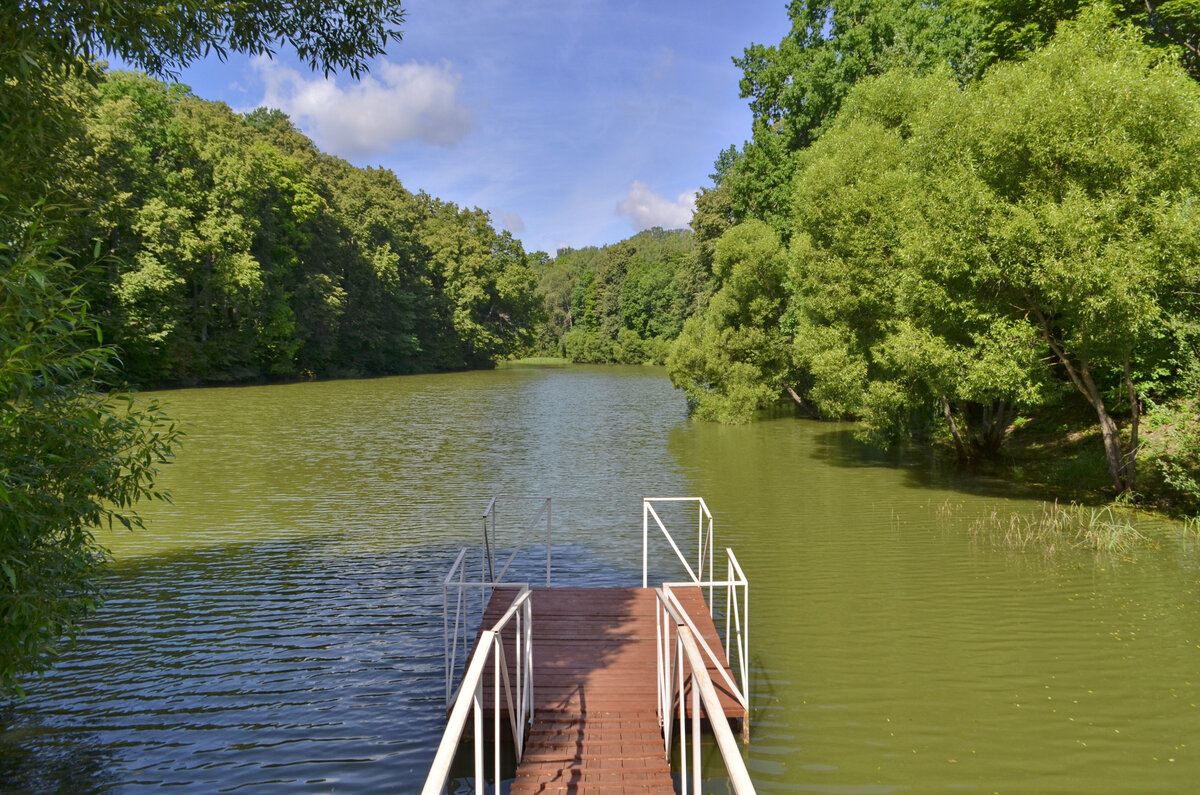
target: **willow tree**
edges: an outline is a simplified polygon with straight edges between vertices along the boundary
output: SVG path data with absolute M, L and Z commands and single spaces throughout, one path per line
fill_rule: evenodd
M 719 240 L 714 251 L 713 274 L 719 288 L 703 313 L 692 316 L 685 323 L 666 361 L 672 384 L 684 390 L 691 410 L 700 418 L 734 422 L 748 422 L 754 411 L 771 406 L 791 383 L 791 365 L 787 335 L 779 325 L 787 306 L 788 253 L 777 234 L 762 221 L 748 221 L 729 230 Z
M 937 210 L 927 214 L 929 267 L 969 272 L 968 284 L 996 316 L 1029 326 L 1049 350 L 1049 360 L 1096 412 L 1114 488 L 1121 492 L 1135 488 L 1143 400 L 1180 361 L 1179 340 L 1170 332 L 1179 317 L 1196 316 L 1200 274 L 1200 88 L 1170 58 L 1142 43 L 1136 29 L 1108 27 L 1102 15 L 1093 14 L 1061 27 L 1056 39 L 1025 62 L 998 66 L 975 87 L 929 111 L 915 151 L 915 165 L 923 171 Z

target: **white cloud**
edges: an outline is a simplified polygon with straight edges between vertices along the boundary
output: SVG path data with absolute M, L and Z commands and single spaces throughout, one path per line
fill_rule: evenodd
M 440 65 L 412 63 L 398 65 L 385 61 L 372 68 L 371 73 L 352 85 L 341 86 L 332 78 L 306 77 L 294 69 L 263 58 L 254 62 L 265 83 L 265 95 L 260 105 L 282 109 L 325 150 L 347 156 L 381 154 L 401 141 L 416 140 L 447 148 L 461 140 L 472 125 L 472 113 L 460 97 L 461 75 L 453 72 L 447 62 Z
M 525 231 L 525 223 L 519 214 L 515 212 L 508 212 L 494 208 L 491 213 L 495 222 L 500 228 L 508 231 L 514 235 L 519 235 Z
M 695 206 L 695 199 L 699 191 L 695 189 L 684 191 L 673 201 L 652 191 L 646 184 L 635 180 L 629 187 L 626 198 L 618 204 L 616 209 L 619 214 L 628 216 L 637 232 L 656 226 L 668 229 L 687 226 L 691 219 Z

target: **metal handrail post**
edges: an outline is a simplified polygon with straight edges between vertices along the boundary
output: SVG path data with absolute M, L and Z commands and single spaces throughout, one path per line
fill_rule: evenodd
M 700 707 L 699 684 L 694 668 L 692 675 L 692 723 L 693 745 L 693 788 L 696 793 L 701 793 L 701 765 L 700 742 Z
M 681 778 L 682 788 L 681 795 L 687 795 L 687 786 L 686 763 L 687 758 L 686 723 L 684 688 L 684 659 L 682 634 L 677 627 L 676 644 L 676 654 L 679 662 L 678 669 L 678 689 L 680 740 L 680 756 L 682 773 Z
M 648 516 L 649 502 L 645 497 L 643 500 L 643 543 L 642 548 L 643 578 L 642 588 L 648 587 Z
M 450 642 L 448 612 L 448 587 L 443 580 L 442 593 L 443 591 L 443 630 L 444 664 L 445 692 L 446 705 L 447 711 L 450 707 L 451 681 Z
M 755 789 L 727 722 L 715 718 L 724 714 L 719 698 L 707 673 L 694 637 L 691 632 L 684 627 L 680 627 L 680 643 L 692 668 L 694 681 L 701 698 L 722 758 L 726 765 L 726 769 L 735 795 L 753 795 Z
M 709 513 L 708 520 L 708 578 L 713 580 L 713 549 L 716 544 L 713 538 L 713 516 Z M 713 585 L 708 585 L 708 614 L 711 618 L 713 614 Z M 705 505 L 702 499 L 700 502 L 702 508 Z
M 504 661 L 502 654 L 503 646 L 500 634 L 498 632 L 493 639 L 494 646 L 493 650 L 494 728 L 493 736 L 494 776 L 494 784 L 498 794 L 500 785 L 500 718 L 501 710 L 500 691 L 501 681 L 500 672 Z M 483 787 L 481 779 L 477 779 L 477 786 L 481 791 Z M 505 665 L 505 685 L 507 685 L 507 668 Z M 510 705 L 510 719 L 513 718 Z

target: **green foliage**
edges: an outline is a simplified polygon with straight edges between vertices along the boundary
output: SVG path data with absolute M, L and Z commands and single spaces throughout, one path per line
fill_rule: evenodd
M 298 2 L 267 0 L 245 3 L 232 0 L 194 0 L 184 3 L 149 4 L 135 0 L 16 0 L 0 10 L 0 29 L 29 32 L 43 51 L 60 62 L 91 59 L 111 54 L 152 73 L 171 76 L 176 69 L 215 52 L 223 60 L 229 52 L 271 56 L 280 42 L 284 42 L 315 70 L 346 71 L 356 77 L 367 71 L 370 60 L 383 53 L 388 39 L 399 40 L 404 14 L 396 0 L 305 0 Z
M 756 407 L 780 398 L 789 386 L 822 414 L 858 416 L 869 434 L 882 442 L 941 434 L 953 439 L 961 457 L 996 456 L 1013 416 L 1058 398 L 1060 382 L 1073 385 L 1099 418 L 1114 485 L 1120 492 L 1134 484 L 1140 403 L 1175 394 L 1180 375 L 1196 360 L 1194 317 L 1200 315 L 1200 218 L 1196 217 L 1200 182 L 1200 87 L 1131 28 L 1112 27 L 1111 17 L 1093 11 L 1080 21 L 1058 26 L 1056 38 L 1022 62 L 1001 64 L 967 86 L 948 69 L 898 69 L 856 82 L 816 141 L 780 166 L 793 180 L 784 221 L 772 209 L 752 208 L 789 247 L 785 305 L 763 301 L 776 282 L 773 276 L 756 275 L 755 290 L 739 289 L 729 275 L 764 258 L 744 247 L 749 228 L 763 241 L 768 227 L 742 225 L 724 233 L 713 250 L 718 290 L 703 317 L 691 319 L 672 354 L 672 374 L 700 415 L 743 420 Z M 736 181 L 751 153 L 746 151 L 725 177 Z M 1130 417 L 1123 437 L 1115 417 Z
M 1091 7 L 1099 6 L 1109 13 L 1113 22 L 1131 22 L 1138 28 L 1147 44 L 1164 50 L 1179 58 L 1182 65 L 1194 79 L 1200 79 L 1200 3 L 1195 0 L 1105 0 L 1097 4 L 1076 0 L 1055 0 L 1051 2 L 1036 2 L 1028 0 L 964 0 L 961 4 L 979 16 L 983 23 L 979 44 L 985 63 L 1023 58 L 1046 44 L 1054 34 L 1059 23 L 1077 18 Z
M 1177 514 L 1189 514 L 1200 520 L 1200 389 L 1196 388 L 1197 379 L 1193 375 L 1191 392 L 1162 405 L 1152 405 L 1147 414 L 1147 426 L 1142 456 L 1146 463 L 1146 477 L 1142 487 L 1147 493 L 1155 495 L 1163 507 Z
M 786 305 L 787 253 L 775 232 L 761 221 L 750 221 L 729 230 L 717 244 L 714 260 L 714 276 L 719 287 L 703 315 L 689 318 L 666 361 L 673 385 L 684 390 L 693 413 L 699 418 L 733 422 L 749 421 L 755 411 L 774 402 L 791 376 L 786 338 L 778 326 Z
M 407 192 L 390 170 L 360 169 L 319 152 L 281 113 L 262 110 L 243 116 L 141 74 L 113 72 L 102 79 L 85 128 L 95 177 L 90 191 L 90 222 L 78 235 L 103 240 L 112 262 L 89 295 L 105 317 L 107 335 L 119 346 L 127 376 L 144 384 L 223 382 L 299 375 L 346 376 L 485 366 L 529 347 L 541 308 L 535 294 L 536 278 L 518 241 L 494 230 L 486 214 Z
M 734 63 L 742 69 L 741 92 L 753 112 L 752 138 L 741 150 L 722 151 L 713 180 L 728 189 L 735 219 L 757 218 L 767 222 L 788 239 L 789 190 L 797 164 L 794 153 L 811 145 L 831 128 L 850 89 L 861 81 L 899 68 L 920 75 L 942 72 L 953 76 L 960 86 L 978 80 L 991 65 L 1025 59 L 1052 39 L 1060 23 L 1089 14 L 1116 28 L 1131 22 L 1147 43 L 1179 59 L 1194 79 L 1200 79 L 1200 1 L 1145 2 L 1141 0 L 1100 0 L 1096 3 L 1062 0 L 1048 3 L 1025 0 L 945 0 L 937 3 L 911 0 L 797 0 L 787 6 L 791 28 L 778 45 L 751 44 Z
M 678 336 L 686 318 L 696 311 L 708 281 L 698 261 L 694 234 L 681 230 L 670 231 L 654 228 L 610 246 L 560 250 L 555 260 L 543 259 L 537 267 L 545 321 L 538 333 L 541 351 L 561 354 L 575 362 L 663 363 L 670 342 Z
M 735 63 L 743 70 L 741 93 L 749 102 L 757 124 L 780 134 L 789 149 L 803 148 L 812 143 L 833 120 L 850 88 L 863 77 L 881 74 L 896 66 L 923 70 L 948 64 L 965 78 L 973 77 L 977 68 L 973 42 L 979 20 L 957 4 L 890 0 L 869 3 L 864 0 L 797 0 L 788 6 L 791 30 L 777 46 L 750 45 Z
M 4 405 L 0 420 L 0 694 L 20 693 L 19 676 L 45 669 L 56 658 L 60 637 L 73 634 L 80 618 L 93 608 L 100 596 L 95 574 L 107 556 L 90 531 L 100 523 L 141 526 L 132 506 L 139 499 L 166 497 L 154 487 L 157 467 L 167 462 L 180 434 L 154 402 L 142 403 L 125 394 L 98 392 L 96 384 L 117 378 L 111 349 L 100 345 L 97 325 L 73 284 L 76 269 L 57 251 L 39 216 L 27 216 L 22 238 L 11 244 L 0 244 L 0 391 Z

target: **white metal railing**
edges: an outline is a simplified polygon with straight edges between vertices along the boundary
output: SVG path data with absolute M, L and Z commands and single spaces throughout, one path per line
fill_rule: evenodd
M 464 655 L 469 652 L 472 631 L 482 620 L 490 594 L 497 587 L 525 587 L 528 583 L 503 581 L 511 565 L 534 529 L 539 528 L 544 517 L 546 534 L 546 587 L 551 585 L 551 499 L 547 497 L 506 496 L 492 496 L 482 516 L 483 528 L 479 575 L 477 581 L 467 572 L 470 548 L 462 548 L 442 584 L 445 693 L 447 711 L 450 707 L 455 678 L 459 671 L 458 656 L 460 645 Z M 510 554 L 497 574 L 498 537 L 497 520 L 500 502 L 537 501 L 539 507 Z M 477 590 L 479 594 L 478 612 L 472 609 L 473 602 L 467 594 Z
M 551 501 L 550 497 L 530 496 L 493 496 L 482 516 L 484 553 L 487 565 L 487 573 L 493 583 L 501 583 L 509 568 L 534 529 L 539 526 L 541 518 L 545 517 L 546 543 L 546 587 L 550 587 L 551 577 Z M 541 505 L 521 537 L 516 543 L 511 554 L 497 575 L 496 573 L 497 537 L 497 520 L 499 512 L 499 504 L 502 500 L 506 502 L 531 501 L 538 501 Z
M 716 653 L 708 647 L 691 619 L 687 618 L 690 628 L 745 709 L 747 714 L 742 723 L 744 741 L 749 739 L 749 631 L 748 581 L 731 548 L 726 548 L 726 575 L 724 580 L 715 580 L 713 516 L 702 497 L 648 497 L 643 499 L 643 587 L 647 587 L 648 577 L 650 524 L 652 520 L 666 539 L 686 571 L 690 581 L 663 583 L 665 589 L 693 586 L 708 590 L 706 602 L 711 617 L 717 604 L 714 599 L 716 589 L 722 589 L 725 630 L 725 649 L 729 660 L 735 669 L 741 685 L 731 682 Z M 697 504 L 697 555 L 695 568 L 689 564 L 675 539 L 655 507 L 656 503 L 681 503 L 692 502 Z M 676 599 L 675 605 L 683 615 L 688 616 Z
M 644 497 L 643 502 L 643 587 L 648 587 L 648 568 L 649 522 L 652 518 L 685 568 L 691 580 L 696 584 L 700 584 L 705 578 L 706 573 L 712 579 L 713 561 L 713 517 L 702 497 Z M 697 530 L 697 564 L 695 568 L 691 566 L 655 508 L 655 503 L 685 503 L 694 501 L 698 507 Z
M 711 652 L 667 588 L 656 589 L 659 622 L 656 642 L 658 665 L 658 712 L 663 731 L 665 751 L 669 758 L 674 737 L 674 721 L 677 716 L 681 774 L 681 795 L 687 795 L 690 769 L 693 793 L 701 793 L 700 719 L 702 703 L 735 795 L 753 795 L 755 790 L 711 679 L 700 646 Z M 691 682 L 691 742 L 689 755 L 686 685 Z
M 533 715 L 533 664 L 531 590 L 523 585 L 504 615 L 488 630 L 484 630 L 454 699 L 445 730 L 423 789 L 423 795 L 434 795 L 443 791 L 469 716 L 473 716 L 474 770 L 477 792 L 484 792 L 484 675 L 489 659 L 493 668 L 493 731 L 492 756 L 494 761 L 493 780 L 496 792 L 500 792 L 501 772 L 501 692 L 503 688 L 516 760 L 520 763 L 528 725 Z M 514 621 L 515 678 L 509 673 L 502 632 Z
M 725 597 L 725 632 L 724 647 L 727 659 L 736 669 L 740 683 L 735 682 L 726 669 L 725 660 L 705 642 L 701 632 L 675 595 L 672 589 L 696 587 L 694 583 L 664 583 L 662 587 L 667 599 L 694 634 L 700 646 L 747 713 L 743 723 L 743 735 L 748 741 L 749 686 L 748 583 L 731 549 L 726 549 L 728 578 L 721 581 L 706 581 L 701 585 L 723 588 Z

